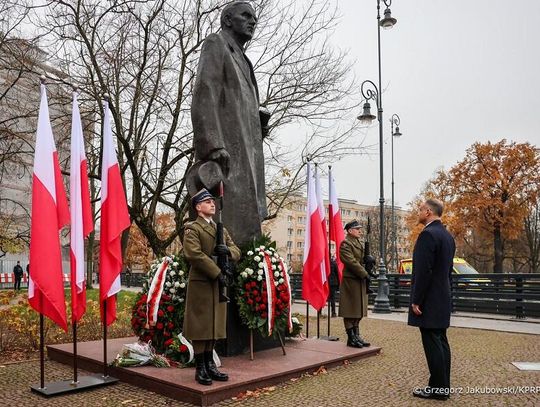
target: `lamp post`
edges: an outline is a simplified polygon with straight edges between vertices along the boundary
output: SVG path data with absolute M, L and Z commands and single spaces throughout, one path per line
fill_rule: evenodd
M 376 118 L 371 114 L 369 100 L 375 100 L 378 112 L 377 117 L 379 124 L 379 146 L 380 168 L 380 195 L 379 202 L 380 206 L 379 213 L 379 233 L 380 237 L 379 246 L 379 250 L 380 256 L 378 270 L 378 291 L 375 299 L 373 312 L 378 313 L 391 313 L 388 295 L 388 281 L 386 276 L 385 253 L 384 205 L 385 199 L 384 199 L 383 142 L 383 115 L 381 67 L 381 42 L 380 35 L 381 27 L 384 29 L 390 29 L 396 24 L 397 20 L 392 17 L 390 8 L 392 0 L 382 0 L 386 7 L 384 11 L 384 16 L 381 20 L 380 10 L 381 0 L 377 0 L 377 18 L 378 40 L 378 87 L 371 81 L 367 80 L 363 82 L 361 87 L 362 95 L 366 101 L 363 107 L 363 112 L 358 119 L 369 124 Z M 370 88 L 363 90 L 366 85 L 370 85 Z
M 399 128 L 400 123 L 400 119 L 397 114 L 393 114 L 390 120 L 391 124 L 391 161 L 392 179 L 391 183 L 392 191 L 392 209 L 391 213 L 392 225 L 392 259 L 391 263 L 393 271 L 396 272 L 397 268 L 398 253 L 397 252 L 397 240 L 396 225 L 395 216 L 394 193 L 394 137 L 400 137 L 402 134 Z M 394 130 L 394 125 L 396 126 Z

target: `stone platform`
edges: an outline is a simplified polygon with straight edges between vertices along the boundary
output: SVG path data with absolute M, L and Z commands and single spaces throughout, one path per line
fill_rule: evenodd
M 352 361 L 378 354 L 382 348 L 374 346 L 358 349 L 347 347 L 344 342 L 333 342 L 315 339 L 299 340 L 294 339 L 286 341 L 285 348 L 287 354 L 283 355 L 281 348 L 275 348 L 254 353 L 254 360 L 250 361 L 249 354 L 222 358 L 222 370 L 230 375 L 229 382 L 215 382 L 210 386 L 199 385 L 194 379 L 194 368 L 159 368 L 151 367 L 119 368 L 113 367 L 109 368 L 109 374 L 127 383 L 182 401 L 202 406 L 208 406 L 246 391 L 282 383 L 303 373 L 315 371 L 322 366 L 329 368 L 341 365 L 346 361 Z M 78 364 L 79 368 L 95 372 L 103 372 L 103 341 L 78 342 Z M 72 343 L 47 346 L 49 359 L 69 365 L 72 365 Z M 124 344 L 136 342 L 137 338 L 129 337 L 109 340 L 107 345 L 109 362 L 115 358 Z

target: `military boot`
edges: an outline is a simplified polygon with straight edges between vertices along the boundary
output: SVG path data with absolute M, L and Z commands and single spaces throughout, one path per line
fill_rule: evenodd
M 198 383 L 204 385 L 212 385 L 212 380 L 207 371 L 205 366 L 204 353 L 199 354 L 195 354 L 195 361 L 196 369 L 195 378 Z
M 371 346 L 370 345 L 370 343 L 364 340 L 359 334 L 359 328 L 360 327 L 356 326 L 352 329 L 354 329 L 354 334 L 357 340 L 365 347 Z
M 354 333 L 354 327 L 346 330 L 346 331 L 348 338 L 347 342 L 347 346 L 352 347 L 358 348 L 362 348 L 363 346 L 364 345 L 360 342 L 358 340 Z
M 205 367 L 207 372 L 211 379 L 218 381 L 228 381 L 229 378 L 228 375 L 219 371 L 213 359 L 213 351 L 205 351 L 204 354 Z

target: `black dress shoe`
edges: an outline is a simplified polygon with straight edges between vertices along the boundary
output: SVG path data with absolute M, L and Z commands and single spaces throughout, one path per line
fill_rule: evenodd
M 205 367 L 207 372 L 211 379 L 218 381 L 227 381 L 229 380 L 229 376 L 225 373 L 221 372 L 218 370 L 216 365 L 213 360 L 213 352 L 204 352 L 205 363 Z
M 354 328 L 351 328 L 346 330 L 348 338 L 347 342 L 347 346 L 352 347 L 358 348 L 362 348 L 363 346 L 363 344 L 362 343 L 358 341 L 358 339 L 354 334 Z
M 449 395 L 439 394 L 432 391 L 431 391 L 429 387 L 425 387 L 427 388 L 418 388 L 413 390 L 413 396 L 425 399 L 431 399 L 442 400 L 444 401 L 449 399 Z
M 195 357 L 196 372 L 195 373 L 195 379 L 199 384 L 204 385 L 210 385 L 212 384 L 212 380 L 207 371 L 205 367 L 204 358 L 204 354 L 202 353 L 200 354 L 196 354 Z

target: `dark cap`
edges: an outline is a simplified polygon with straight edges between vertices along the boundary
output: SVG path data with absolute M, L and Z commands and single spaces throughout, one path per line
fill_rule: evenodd
M 354 221 L 348 222 L 345 226 L 345 230 L 347 231 L 350 229 L 357 229 L 361 228 L 361 227 L 360 223 L 356 220 L 352 220 Z
M 194 208 L 197 204 L 209 199 L 210 199 L 214 200 L 215 198 L 207 189 L 203 188 L 195 194 L 192 198 L 192 207 Z

